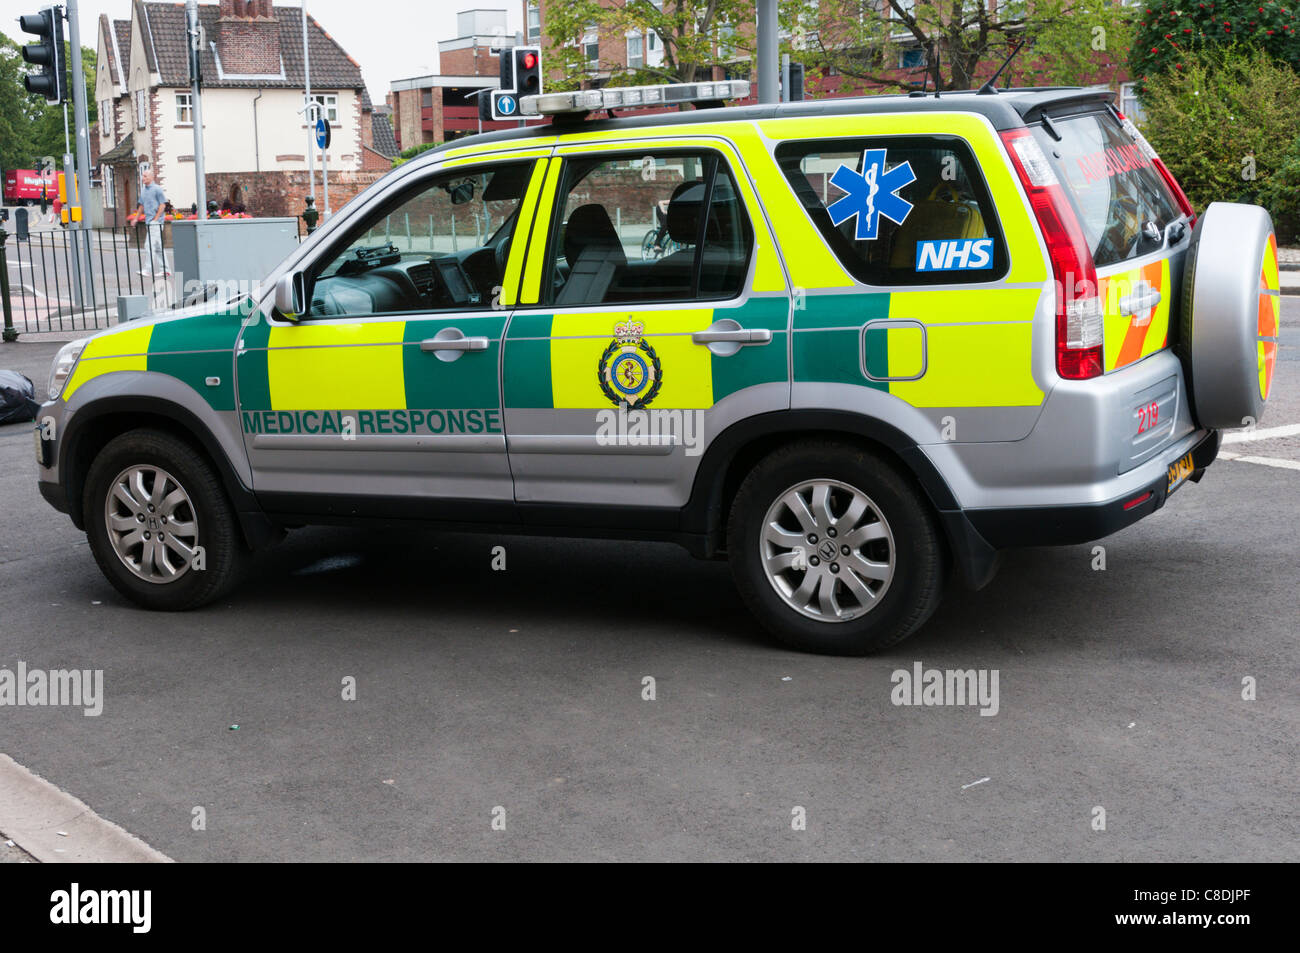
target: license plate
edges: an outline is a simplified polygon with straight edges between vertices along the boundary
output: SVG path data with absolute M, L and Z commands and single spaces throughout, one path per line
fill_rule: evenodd
M 1194 472 L 1193 454 L 1189 452 L 1168 467 L 1167 476 L 1167 495 L 1172 492 L 1184 482 Z

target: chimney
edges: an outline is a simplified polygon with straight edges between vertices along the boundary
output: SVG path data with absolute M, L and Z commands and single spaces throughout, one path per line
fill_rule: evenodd
M 275 16 L 271 0 L 219 0 L 219 17 L 216 44 L 225 75 L 254 74 L 278 74 L 281 69 L 280 28 Z

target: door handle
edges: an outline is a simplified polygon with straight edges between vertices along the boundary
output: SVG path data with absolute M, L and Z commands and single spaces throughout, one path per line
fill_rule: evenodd
M 734 355 L 741 347 L 766 344 L 772 340 L 772 332 L 768 329 L 745 329 L 735 319 L 725 318 L 716 322 L 708 328 L 692 333 L 692 339 L 694 343 L 708 346 L 711 352 L 720 356 Z
M 1132 315 L 1149 310 L 1157 306 L 1162 300 L 1161 292 L 1149 286 L 1141 286 L 1131 294 L 1120 298 L 1117 304 L 1121 315 Z
M 771 339 L 771 331 L 767 329 L 741 329 L 736 330 L 706 331 L 694 332 L 692 336 L 693 343 L 705 344 L 735 342 L 744 345 L 769 343 Z
M 439 360 L 450 361 L 458 359 L 462 353 L 472 351 L 486 351 L 490 345 L 488 337 L 467 337 L 458 329 L 449 327 L 441 330 L 432 338 L 420 341 L 421 352 L 432 352 Z

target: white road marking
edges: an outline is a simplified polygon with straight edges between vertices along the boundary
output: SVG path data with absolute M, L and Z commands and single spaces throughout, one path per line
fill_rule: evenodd
M 1222 441 L 1223 445 L 1263 440 L 1281 438 L 1300 435 L 1300 423 L 1275 427 L 1233 432 L 1224 435 Z
M 1244 462 L 1300 471 L 1300 461 L 1258 456 L 1237 456 L 1229 459 L 1234 459 L 1238 462 Z

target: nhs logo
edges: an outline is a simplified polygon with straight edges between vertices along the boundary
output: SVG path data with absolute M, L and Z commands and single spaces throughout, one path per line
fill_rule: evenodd
M 919 272 L 962 270 L 984 270 L 993 268 L 992 254 L 993 238 L 927 241 L 917 241 L 915 270 Z

